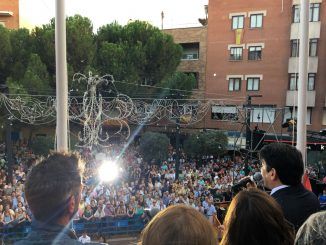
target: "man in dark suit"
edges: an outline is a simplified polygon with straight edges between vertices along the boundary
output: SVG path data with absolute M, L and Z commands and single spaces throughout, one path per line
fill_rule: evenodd
M 318 199 L 315 194 L 305 189 L 301 182 L 304 171 L 304 166 L 301 153 L 294 147 L 286 144 L 278 143 L 272 143 L 262 148 L 260 152 L 260 158 L 262 163 L 261 172 L 264 181 L 264 185 L 271 190 L 271 195 L 280 205 L 284 213 L 285 218 L 294 225 L 294 226 L 297 231 L 300 227 L 310 215 L 318 211 L 320 207 L 319 204 Z

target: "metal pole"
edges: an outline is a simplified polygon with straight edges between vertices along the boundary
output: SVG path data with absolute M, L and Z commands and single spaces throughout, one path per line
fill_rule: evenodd
M 251 96 L 247 96 L 246 114 L 246 144 L 246 148 L 249 152 L 251 145 L 251 134 L 250 123 L 251 111 Z
M 68 138 L 67 134 L 68 124 L 68 92 L 67 71 L 66 48 L 66 38 L 65 5 L 65 0 L 56 0 L 56 6 L 55 29 L 55 43 L 56 65 L 56 87 L 57 109 L 57 123 L 56 127 L 57 145 L 57 151 L 68 151 Z
M 309 1 L 305 0 L 300 0 L 301 7 L 300 14 L 300 33 L 299 66 L 298 94 L 297 131 L 297 144 L 296 146 L 299 151 L 301 151 L 303 160 L 306 167 L 306 125 L 307 103 L 306 99 L 307 87 L 307 81 L 308 75 L 307 71 L 308 61 L 308 47 L 309 25 Z
M 179 119 L 179 115 L 176 120 L 176 175 L 175 173 L 176 177 L 176 180 L 180 179 L 179 178 L 180 159 L 180 150 L 179 152 L 180 144 L 180 130 Z
M 251 153 L 252 148 L 251 147 L 252 137 L 250 125 L 251 121 L 250 122 L 251 112 L 251 97 L 249 94 L 247 97 L 246 114 L 246 145 L 247 155 L 244 161 L 244 169 L 246 176 L 249 172 L 248 164 L 249 158 L 249 150 Z
M 12 122 L 10 118 L 6 118 L 6 151 L 8 172 L 8 177 L 10 182 L 12 182 L 13 166 L 12 146 L 11 131 Z

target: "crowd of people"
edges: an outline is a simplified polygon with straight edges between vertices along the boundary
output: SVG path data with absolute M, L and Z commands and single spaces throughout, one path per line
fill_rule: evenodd
M 131 145 L 121 156 L 121 145 L 111 145 L 108 149 L 99 151 L 81 148 L 80 153 L 85 163 L 82 193 L 77 212 L 73 219 L 89 222 L 106 217 L 111 218 L 140 217 L 146 223 L 158 212 L 176 204 L 181 204 L 193 208 L 203 214 L 209 222 L 213 224 L 213 216 L 218 213 L 222 219 L 225 212 L 224 207 L 216 204 L 232 201 L 233 197 L 232 185 L 244 177 L 246 173 L 242 159 L 238 156 L 232 161 L 228 159 L 218 159 L 213 156 L 205 156 L 198 160 L 194 159 L 188 159 L 183 153 L 180 162 L 180 170 L 179 179 L 176 179 L 175 159 L 176 154 L 173 148 L 169 148 L 169 157 L 161 163 L 145 163 L 135 147 Z M 4 143 L 0 147 L 1 158 L 0 163 L 0 227 L 12 227 L 29 222 L 34 218 L 26 201 L 24 185 L 28 171 L 37 161 L 35 156 L 25 143 L 14 146 L 14 159 L 13 174 L 9 177 L 4 158 Z M 119 177 L 115 181 L 108 183 L 102 182 L 98 177 L 98 167 L 106 160 L 116 161 L 122 170 Z M 248 169 L 251 175 L 256 172 L 260 172 L 261 166 L 260 161 L 249 162 Z M 326 191 L 320 195 L 321 204 L 325 202 Z

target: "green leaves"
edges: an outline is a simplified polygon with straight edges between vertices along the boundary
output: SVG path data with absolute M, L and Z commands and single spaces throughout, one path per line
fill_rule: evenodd
M 184 142 L 184 148 L 186 153 L 191 156 L 194 157 L 198 155 L 206 154 L 219 155 L 223 154 L 226 150 L 227 149 L 228 141 L 227 137 L 223 132 L 219 131 L 206 131 L 202 132 L 198 132 L 200 133 L 190 135 L 188 139 Z
M 80 72 L 86 74 L 90 71 L 97 75 L 112 74 L 117 81 L 116 86 L 119 91 L 132 97 L 151 98 L 161 98 L 166 95 L 171 98 L 175 95 L 167 90 L 155 89 L 150 86 L 161 86 L 176 89 L 186 90 L 185 96 L 189 96 L 195 84 L 195 80 L 189 76 L 175 72 L 180 62 L 182 51 L 181 46 L 174 43 L 172 36 L 164 33 L 159 29 L 143 21 L 134 21 L 122 26 L 115 22 L 104 26 L 99 29 L 97 34 L 93 34 L 93 25 L 89 19 L 78 15 L 66 18 L 67 42 L 67 56 L 69 89 L 78 90 L 78 94 L 82 94 L 86 88 L 85 84 L 72 83 L 73 73 Z M 0 27 L 0 83 L 8 79 L 22 86 L 30 94 L 54 90 L 56 85 L 55 76 L 55 20 L 53 19 L 47 24 L 33 29 L 31 33 L 26 29 L 10 30 Z
M 1 24 L 0 27 L 0 83 L 2 83 L 5 81 L 7 74 L 8 76 L 8 71 L 7 66 L 8 68 L 10 63 L 11 65 L 11 60 L 12 48 L 10 40 L 10 35 L 9 30 L 8 30 L 4 27 Z
M 139 148 L 141 153 L 142 154 L 145 161 L 149 163 L 153 160 L 157 163 L 167 159 L 168 154 L 169 138 L 164 134 L 152 132 L 147 132 L 142 135 L 142 136 L 140 140 L 140 144 Z
M 23 78 L 21 82 L 21 85 L 25 88 L 32 94 L 47 94 L 51 93 L 51 89 L 49 83 L 49 77 L 46 66 L 41 60 L 39 56 L 36 54 L 31 54 L 27 68 Z
M 96 63 L 99 71 L 103 73 L 110 73 L 114 75 L 117 80 L 124 80 L 128 84 L 119 84 L 118 86 L 121 92 L 133 97 L 146 94 L 149 96 L 154 90 L 143 89 L 139 85 L 159 85 L 163 79 L 172 75 L 175 71 L 180 61 L 182 51 L 180 46 L 174 43 L 172 38 L 157 28 L 150 25 L 149 23 L 141 21 L 135 21 L 121 27 L 117 23 L 113 23 L 100 28 L 97 36 L 98 58 Z M 130 86 L 130 83 L 135 85 Z

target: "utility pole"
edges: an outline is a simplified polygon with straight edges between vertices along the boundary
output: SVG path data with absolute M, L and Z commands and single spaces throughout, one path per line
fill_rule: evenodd
M 66 27 L 65 4 L 65 0 L 56 0 L 55 32 L 55 46 L 56 68 L 56 109 L 57 113 L 56 124 L 56 130 L 57 144 L 56 149 L 59 151 L 68 151 L 68 91 L 67 70 L 66 47 Z
M 307 159 L 307 129 L 306 124 L 307 104 L 307 100 L 306 96 L 307 92 L 308 62 L 308 55 L 309 33 L 309 1 L 304 0 L 300 0 L 300 4 L 301 8 L 300 13 L 300 23 L 299 28 L 300 32 L 300 45 L 299 54 L 300 52 L 299 61 L 299 70 L 298 93 L 298 100 L 297 123 L 297 143 L 296 147 L 302 154 L 305 170 L 307 166 L 306 157 Z

